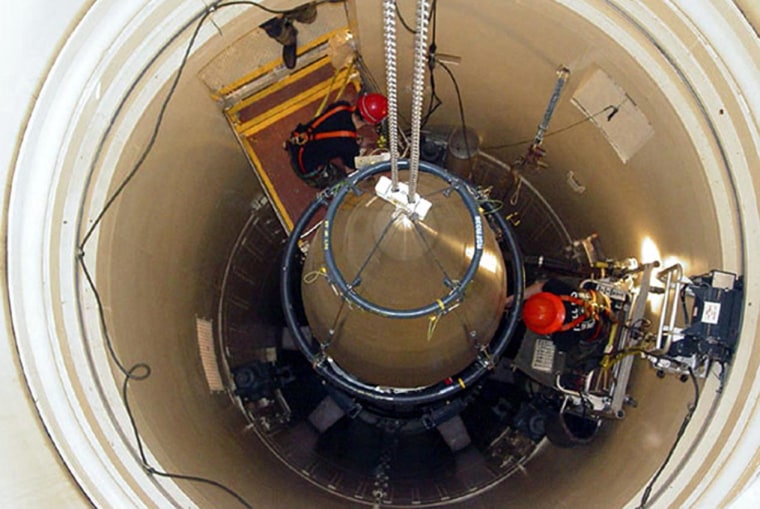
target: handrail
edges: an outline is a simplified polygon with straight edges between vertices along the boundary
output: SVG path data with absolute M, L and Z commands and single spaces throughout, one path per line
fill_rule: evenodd
M 658 273 L 657 278 L 665 283 L 663 299 L 660 311 L 660 316 L 656 338 L 656 348 L 648 353 L 659 355 L 667 354 L 670 348 L 675 330 L 675 325 L 678 309 L 677 303 L 683 283 L 683 268 L 680 263 L 676 263 Z M 668 322 L 666 327 L 666 319 Z

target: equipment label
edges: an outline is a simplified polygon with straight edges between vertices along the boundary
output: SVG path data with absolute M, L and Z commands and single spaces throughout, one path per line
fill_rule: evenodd
M 532 362 L 531 366 L 533 370 L 549 373 L 553 372 L 554 359 L 556 348 L 552 340 L 538 338 L 535 343 Z
M 721 304 L 717 302 L 705 302 L 701 319 L 701 322 L 709 324 L 717 324 L 720 314 Z

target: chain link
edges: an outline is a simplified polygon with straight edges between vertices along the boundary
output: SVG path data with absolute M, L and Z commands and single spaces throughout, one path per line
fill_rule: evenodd
M 432 4 L 426 0 L 418 0 L 416 15 L 416 25 L 412 90 L 412 115 L 409 190 L 408 199 L 410 203 L 414 202 L 416 192 L 419 169 L 420 145 L 420 137 L 425 77 L 425 69 L 427 65 L 427 45 L 430 9 Z
M 398 190 L 398 104 L 397 81 L 397 57 L 395 0 L 384 0 L 383 7 L 383 19 L 386 81 L 388 105 L 389 133 L 389 144 L 392 179 L 392 190 Z
M 425 70 L 428 58 L 427 49 L 428 31 L 430 16 L 431 2 L 427 0 L 418 0 L 416 14 L 416 23 L 412 86 L 412 106 L 410 168 L 408 195 L 409 202 L 413 204 L 416 192 L 419 170 L 420 146 L 420 137 L 425 79 Z M 389 145 L 391 160 L 392 190 L 398 190 L 398 102 L 397 69 L 396 18 L 396 7 L 395 0 L 383 0 L 383 21 L 384 49 L 389 125 Z

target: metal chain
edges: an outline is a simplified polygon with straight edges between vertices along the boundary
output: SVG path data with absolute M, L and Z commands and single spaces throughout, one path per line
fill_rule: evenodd
M 389 144 L 392 179 L 392 190 L 398 190 L 398 116 L 397 83 L 397 60 L 395 0 L 384 0 L 383 7 L 383 18 L 386 82 L 387 89 L 389 129 Z
M 425 69 L 427 65 L 427 46 L 429 19 L 429 14 L 431 3 L 426 0 L 418 0 L 416 15 L 416 28 L 414 52 L 414 58 L 412 92 L 412 121 L 410 163 L 409 190 L 408 199 L 411 204 L 416 194 L 416 190 L 419 170 L 420 142 L 420 137 L 425 77 Z

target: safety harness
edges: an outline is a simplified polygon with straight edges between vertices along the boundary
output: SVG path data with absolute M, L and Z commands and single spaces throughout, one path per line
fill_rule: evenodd
M 308 178 L 312 177 L 318 174 L 321 170 L 320 168 L 308 173 L 303 163 L 303 154 L 306 146 L 309 142 L 335 138 L 350 138 L 357 139 L 357 133 L 353 130 L 339 130 L 316 133 L 313 132 L 324 122 L 333 115 L 340 112 L 345 111 L 353 112 L 356 107 L 348 105 L 341 105 L 329 110 L 306 125 L 299 125 L 297 129 L 292 132 L 288 142 L 292 146 L 297 147 L 295 157 L 298 168 L 303 177 Z

